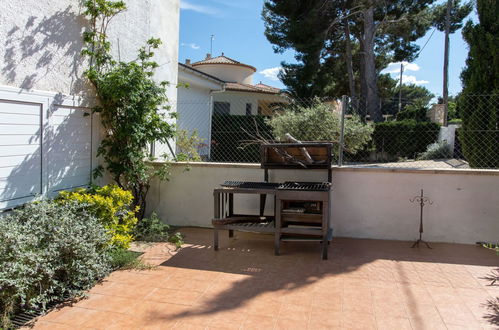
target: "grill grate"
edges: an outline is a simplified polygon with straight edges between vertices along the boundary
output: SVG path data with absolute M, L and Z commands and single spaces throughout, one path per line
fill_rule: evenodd
M 280 184 L 279 183 L 257 182 L 232 181 L 226 181 L 220 186 L 235 188 L 257 189 L 276 189 L 278 188 Z
M 236 188 L 257 189 L 274 189 L 285 190 L 308 191 L 329 191 L 331 187 L 331 184 L 327 182 L 292 182 L 290 181 L 282 183 L 255 182 L 234 181 L 226 181 L 221 185 L 224 187 Z
M 280 190 L 289 190 L 310 191 L 329 191 L 332 185 L 328 182 L 294 182 L 288 181 L 283 183 L 277 188 Z

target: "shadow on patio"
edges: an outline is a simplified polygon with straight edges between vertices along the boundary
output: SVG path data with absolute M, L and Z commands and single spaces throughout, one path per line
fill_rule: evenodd
M 490 303 L 499 293 L 499 286 L 489 286 L 490 282 L 484 278 L 499 264 L 499 258 L 489 251 L 475 246 L 452 244 L 433 244 L 434 249 L 430 250 L 426 248 L 411 249 L 408 242 L 336 238 L 330 246 L 330 258 L 326 261 L 320 261 L 319 243 L 288 243 L 283 246 L 283 256 L 273 257 L 272 236 L 237 233 L 234 239 L 229 240 L 225 232 L 220 251 L 214 252 L 211 244 L 212 234 L 210 230 L 185 228 L 186 247 L 160 265 L 181 270 L 175 276 L 187 278 L 185 287 L 177 287 L 191 292 L 191 301 L 176 301 L 189 307 L 167 315 L 149 315 L 152 322 L 177 321 L 185 325 L 238 327 L 242 324 L 264 328 L 268 326 L 286 328 L 292 325 L 297 328 L 341 327 L 346 328 L 365 327 L 430 328 L 445 328 L 453 325 L 479 328 L 497 325 L 497 312 Z M 156 291 L 158 302 L 162 300 L 162 293 Z
M 146 244 L 144 261 L 160 266 L 152 270 L 114 272 L 89 292 L 89 297 L 69 306 L 53 311 L 38 319 L 34 328 L 63 329 L 76 328 L 119 329 L 315 329 L 341 328 L 346 329 L 446 329 L 451 328 L 484 329 L 497 329 L 499 316 L 499 284 L 491 285 L 490 275 L 499 267 L 499 258 L 491 251 L 476 246 L 453 244 L 432 244 L 432 250 L 426 248 L 410 249 L 411 242 L 337 238 L 331 243 L 328 261 L 320 260 L 320 246 L 316 243 L 284 243 L 281 256 L 273 256 L 273 236 L 237 233 L 233 240 L 222 234 L 221 251 L 215 252 L 212 248 L 212 231 L 208 229 L 184 228 L 186 243 L 180 251 L 173 251 L 171 245 L 164 243 Z

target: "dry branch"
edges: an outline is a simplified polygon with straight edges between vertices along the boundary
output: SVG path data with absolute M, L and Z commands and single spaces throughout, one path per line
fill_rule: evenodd
M 309 153 L 304 146 L 303 148 L 299 148 L 300 152 L 304 157 L 306 162 L 309 164 L 313 164 L 314 162 L 313 158 L 311 157 Z M 302 142 L 293 137 L 291 134 L 287 133 L 286 132 L 285 137 L 287 141 L 299 144 L 302 144 Z

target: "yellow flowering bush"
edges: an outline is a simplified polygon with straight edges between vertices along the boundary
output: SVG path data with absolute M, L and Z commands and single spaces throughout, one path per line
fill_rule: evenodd
M 110 244 L 119 248 L 128 248 L 133 238 L 132 233 L 137 222 L 135 214 L 136 210 L 130 209 L 133 200 L 133 196 L 131 192 L 122 189 L 115 185 L 107 185 L 102 187 L 80 188 L 73 191 L 63 191 L 59 193 L 58 200 L 62 202 L 72 201 L 76 201 L 80 204 L 84 204 L 88 206 L 89 210 L 99 219 L 111 236 L 111 240 Z

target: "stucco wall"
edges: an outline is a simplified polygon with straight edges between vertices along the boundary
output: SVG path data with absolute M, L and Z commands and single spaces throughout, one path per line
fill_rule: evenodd
M 211 99 L 210 90 L 196 85 L 190 85 L 189 88 L 181 87 L 178 88 L 178 96 L 177 109 L 178 117 L 177 121 L 179 128 L 187 130 L 191 132 L 197 131 L 198 135 L 206 146 L 199 149 L 200 156 L 207 156 L 209 152 L 209 147 L 211 139 L 211 129 Z
M 204 64 L 200 65 L 196 65 L 195 68 L 203 72 L 211 75 L 228 82 L 235 82 L 245 84 L 253 84 L 253 76 L 254 70 L 250 68 L 236 65 L 222 64 Z
M 342 168 L 333 170 L 333 182 L 331 215 L 335 236 L 355 237 L 379 239 L 410 240 L 417 238 L 419 225 L 419 206 L 409 201 L 423 189 L 426 194 L 434 203 L 424 208 L 425 228 L 424 238 L 430 241 L 467 243 L 472 244 L 478 241 L 497 241 L 499 237 L 499 172 L 446 170 L 354 169 Z M 263 180 L 263 172 L 258 165 L 192 164 L 189 171 L 184 172 L 184 165 L 174 165 L 170 182 L 154 182 L 149 195 L 149 212 L 154 211 L 163 219 L 169 223 L 181 226 L 197 226 L 210 227 L 213 211 L 213 189 L 226 180 L 259 181 Z M 326 179 L 325 174 L 314 171 L 271 171 L 270 181 L 298 180 L 303 181 L 322 181 Z M 258 195 L 249 198 L 237 197 L 235 206 L 240 210 L 258 212 Z M 266 212 L 272 212 L 272 205 L 268 205 Z
M 82 94 L 91 90 L 82 77 L 85 65 L 80 53 L 83 45 L 81 35 L 87 26 L 79 0 L 54 0 L 50 1 L 24 0 L 22 1 L 2 1 L 0 13 L 0 85 L 60 93 L 68 95 Z M 173 85 L 169 91 L 169 97 L 174 101 L 176 97 L 175 85 L 177 80 L 179 0 L 126 0 L 128 10 L 114 18 L 109 29 L 110 41 L 114 44 L 113 52 L 124 60 L 136 58 L 137 50 L 149 37 L 157 37 L 163 39 L 163 44 L 157 54 L 156 60 L 160 65 L 156 74 L 156 79 L 170 81 Z
M 230 115 L 246 115 L 246 103 L 252 103 L 252 114 L 257 116 L 258 112 L 258 100 L 265 101 L 283 102 L 285 100 L 283 98 L 277 95 L 259 93 L 228 91 L 222 93 L 214 94 L 214 102 L 228 102 L 231 104 L 230 109 Z

